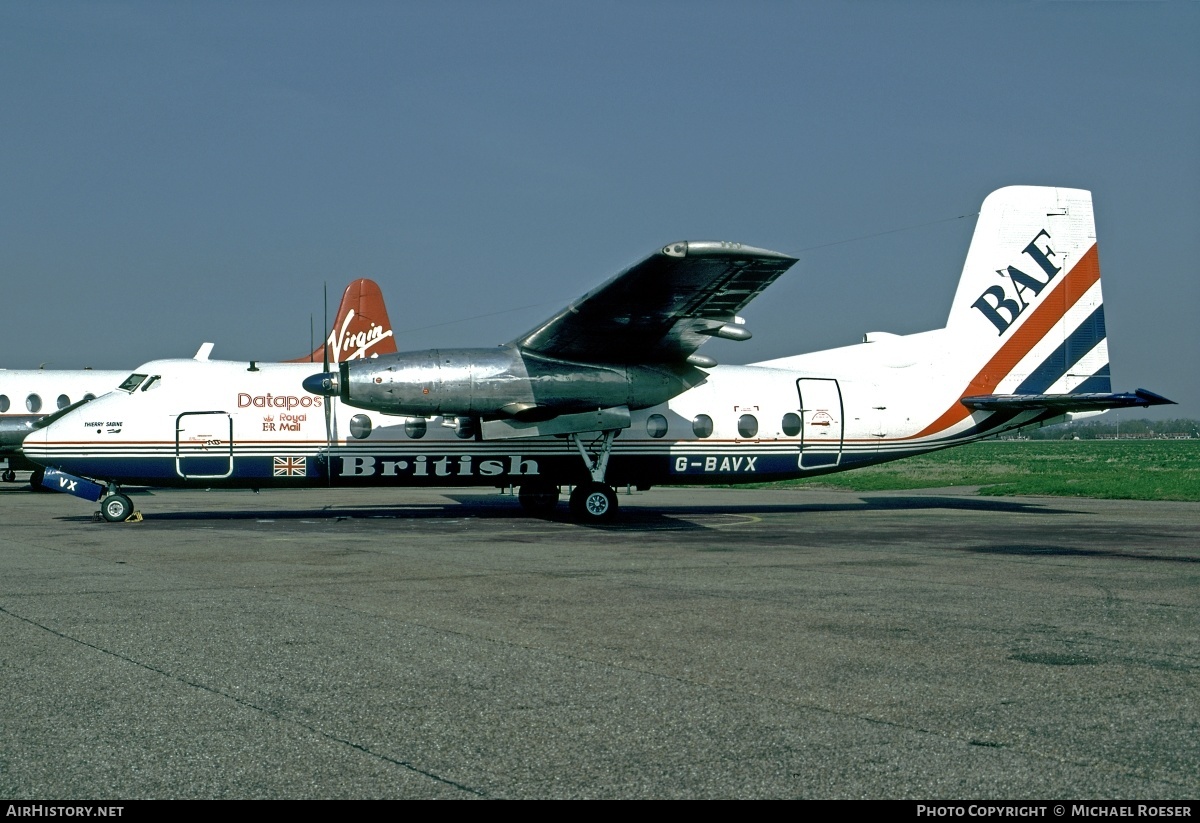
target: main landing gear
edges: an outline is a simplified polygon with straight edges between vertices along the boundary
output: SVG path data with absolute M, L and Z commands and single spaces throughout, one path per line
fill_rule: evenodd
M 591 477 L 591 482 L 578 485 L 570 497 L 570 510 L 573 517 L 584 522 L 600 522 L 614 519 L 619 509 L 615 491 L 604 481 L 613 441 L 619 430 L 611 429 L 605 431 L 586 446 L 577 434 L 570 435 Z
M 522 508 L 529 513 L 536 516 L 548 516 L 555 510 L 559 502 L 560 490 L 558 486 L 548 483 L 533 482 L 524 484 L 520 487 L 518 498 Z
M 579 451 L 591 480 L 576 487 L 570 496 L 569 503 L 572 518 L 586 522 L 601 522 L 613 519 L 617 515 L 619 507 L 615 491 L 604 481 L 613 441 L 618 430 L 606 430 L 586 445 L 576 433 L 569 436 Z M 519 494 L 519 501 L 525 510 L 540 516 L 549 515 L 557 505 L 559 497 L 559 487 L 551 484 L 535 482 L 522 485 Z
M 570 510 L 573 517 L 579 520 L 593 522 L 609 520 L 615 517 L 618 511 L 618 501 L 614 490 L 605 483 L 589 482 L 576 487 L 570 497 Z

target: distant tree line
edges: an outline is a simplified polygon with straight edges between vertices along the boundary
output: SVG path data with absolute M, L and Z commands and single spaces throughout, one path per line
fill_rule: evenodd
M 1200 438 L 1200 421 L 1190 419 L 1150 420 L 1145 419 L 1127 420 L 1107 420 L 1099 418 L 1071 422 L 1040 428 L 1023 430 L 1021 434 L 1029 439 L 1042 440 L 1076 439 L 1085 440 L 1106 439 L 1187 438 Z

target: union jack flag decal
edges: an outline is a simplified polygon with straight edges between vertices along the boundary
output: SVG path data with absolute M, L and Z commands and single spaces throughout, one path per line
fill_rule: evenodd
M 306 457 L 301 457 L 297 458 L 291 457 L 274 457 L 274 476 L 306 476 Z

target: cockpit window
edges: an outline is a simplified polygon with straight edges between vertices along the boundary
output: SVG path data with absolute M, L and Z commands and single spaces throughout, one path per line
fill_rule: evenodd
M 147 375 L 134 373 L 130 375 L 119 387 L 120 389 L 131 393 L 146 379 Z
M 142 387 L 141 391 L 145 392 L 146 391 L 156 384 L 156 382 L 162 377 L 159 375 L 153 375 L 148 379 Z

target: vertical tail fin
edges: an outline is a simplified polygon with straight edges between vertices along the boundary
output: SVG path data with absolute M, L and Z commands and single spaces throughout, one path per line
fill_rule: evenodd
M 373 280 L 359 279 L 352 282 L 345 291 L 328 337 L 330 357 L 333 363 L 397 352 L 393 330 L 386 310 L 380 287 Z M 323 362 L 325 343 L 307 356 L 284 362 Z
M 963 394 L 1052 394 L 1111 391 L 1109 365 L 1091 192 L 1060 188 L 1017 186 L 996 190 L 984 200 L 947 324 L 960 352 L 977 370 Z

